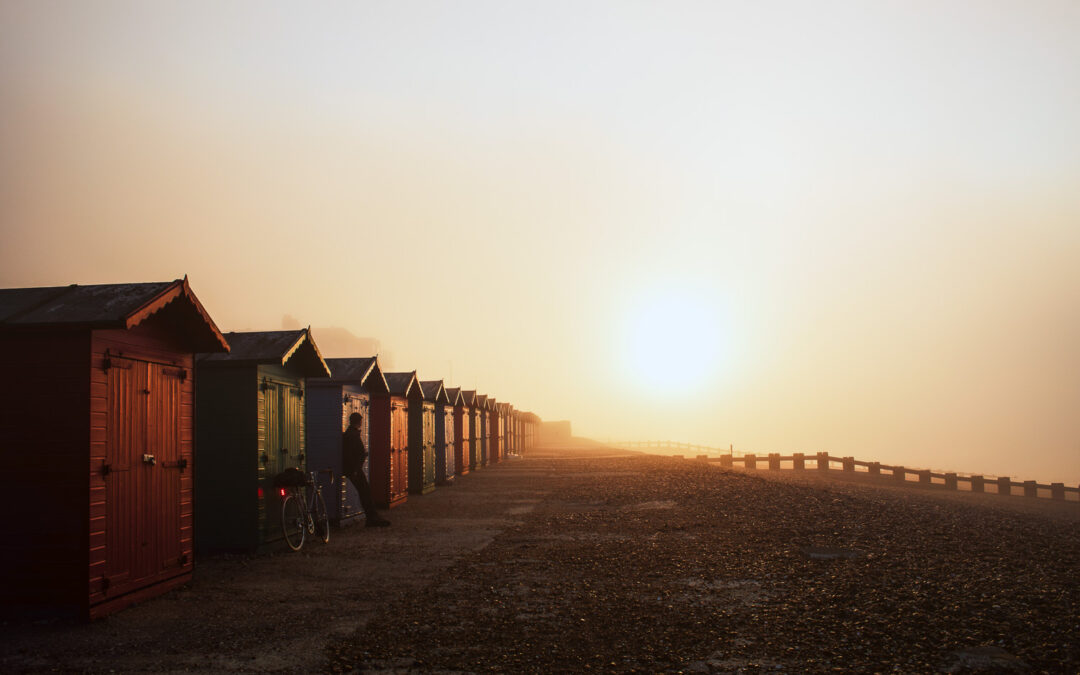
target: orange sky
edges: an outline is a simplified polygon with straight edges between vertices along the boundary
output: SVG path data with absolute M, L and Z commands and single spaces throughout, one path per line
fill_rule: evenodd
M 571 419 L 578 433 L 604 439 L 670 439 L 764 451 L 825 451 L 885 462 L 1080 483 L 1080 5 L 1074 2 L 528 3 L 334 2 L 308 6 L 261 3 L 0 2 L 0 285 L 19 286 L 158 280 L 186 275 L 222 329 L 277 329 L 285 316 L 378 339 L 397 367 L 485 392 L 551 419 Z

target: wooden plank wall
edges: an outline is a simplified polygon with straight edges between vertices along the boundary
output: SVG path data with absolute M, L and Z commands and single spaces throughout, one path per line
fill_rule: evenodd
M 470 423 L 468 417 L 468 411 L 464 405 L 455 405 L 453 411 L 455 475 L 466 475 L 470 470 L 469 454 L 471 445 Z
M 173 333 L 144 324 L 131 330 L 99 330 L 92 333 L 90 361 L 90 395 L 89 518 L 89 601 L 91 606 L 109 600 L 117 594 L 150 586 L 177 576 L 191 573 L 194 558 L 193 543 L 194 520 L 193 495 L 194 387 L 193 354 L 184 352 Z M 160 494 L 156 487 L 146 486 L 137 493 L 141 495 L 157 495 L 152 503 L 121 506 L 109 505 L 107 480 L 102 471 L 108 457 L 109 421 L 124 412 L 110 412 L 110 405 L 117 404 L 109 398 L 109 372 L 105 360 L 114 356 L 155 363 L 183 370 L 186 374 L 179 382 L 179 417 L 180 433 L 175 461 L 185 460 L 189 468 L 180 472 L 176 493 Z M 128 559 L 132 577 L 124 584 L 117 586 L 108 582 L 109 577 L 122 576 L 115 564 L 109 565 L 114 552 L 108 549 L 109 537 L 105 523 L 122 524 L 142 530 L 142 539 L 151 541 L 151 528 L 160 526 L 162 520 L 174 517 L 169 511 L 174 509 L 179 526 L 178 541 L 153 546 L 158 550 L 145 553 L 148 558 L 164 555 L 160 546 L 167 546 L 169 552 L 179 551 L 174 565 L 162 560 L 150 562 L 137 556 Z M 138 515 L 116 515 L 116 509 L 139 509 Z M 161 466 L 162 472 L 180 470 Z M 119 556 L 136 555 L 117 550 Z M 109 508 L 114 509 L 114 518 L 109 518 Z M 170 498 L 178 503 L 166 503 Z

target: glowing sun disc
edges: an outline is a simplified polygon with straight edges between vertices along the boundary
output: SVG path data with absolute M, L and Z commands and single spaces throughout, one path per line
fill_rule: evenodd
M 645 391 L 665 395 L 694 393 L 711 377 L 715 375 L 726 351 L 718 306 L 693 290 L 652 291 L 633 304 L 625 323 L 623 338 L 623 363 L 631 378 Z

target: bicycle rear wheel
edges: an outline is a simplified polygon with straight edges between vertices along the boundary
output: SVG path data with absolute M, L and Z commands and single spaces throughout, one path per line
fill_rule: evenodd
M 304 542 L 306 527 L 306 519 L 301 501 L 294 493 L 290 492 L 282 502 L 282 509 L 281 520 L 284 537 L 290 548 L 294 551 L 299 551 Z
M 330 525 L 326 506 L 321 492 L 316 492 L 314 504 L 315 511 L 313 515 L 314 519 L 314 532 L 324 543 L 328 543 L 330 536 Z

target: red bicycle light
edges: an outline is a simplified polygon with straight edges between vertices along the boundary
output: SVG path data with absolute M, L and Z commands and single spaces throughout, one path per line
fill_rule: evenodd
M 287 496 L 287 489 L 283 488 L 279 488 L 279 496 L 283 498 Z
M 257 492 L 257 496 L 259 500 L 264 499 L 264 490 L 262 487 L 258 487 Z

